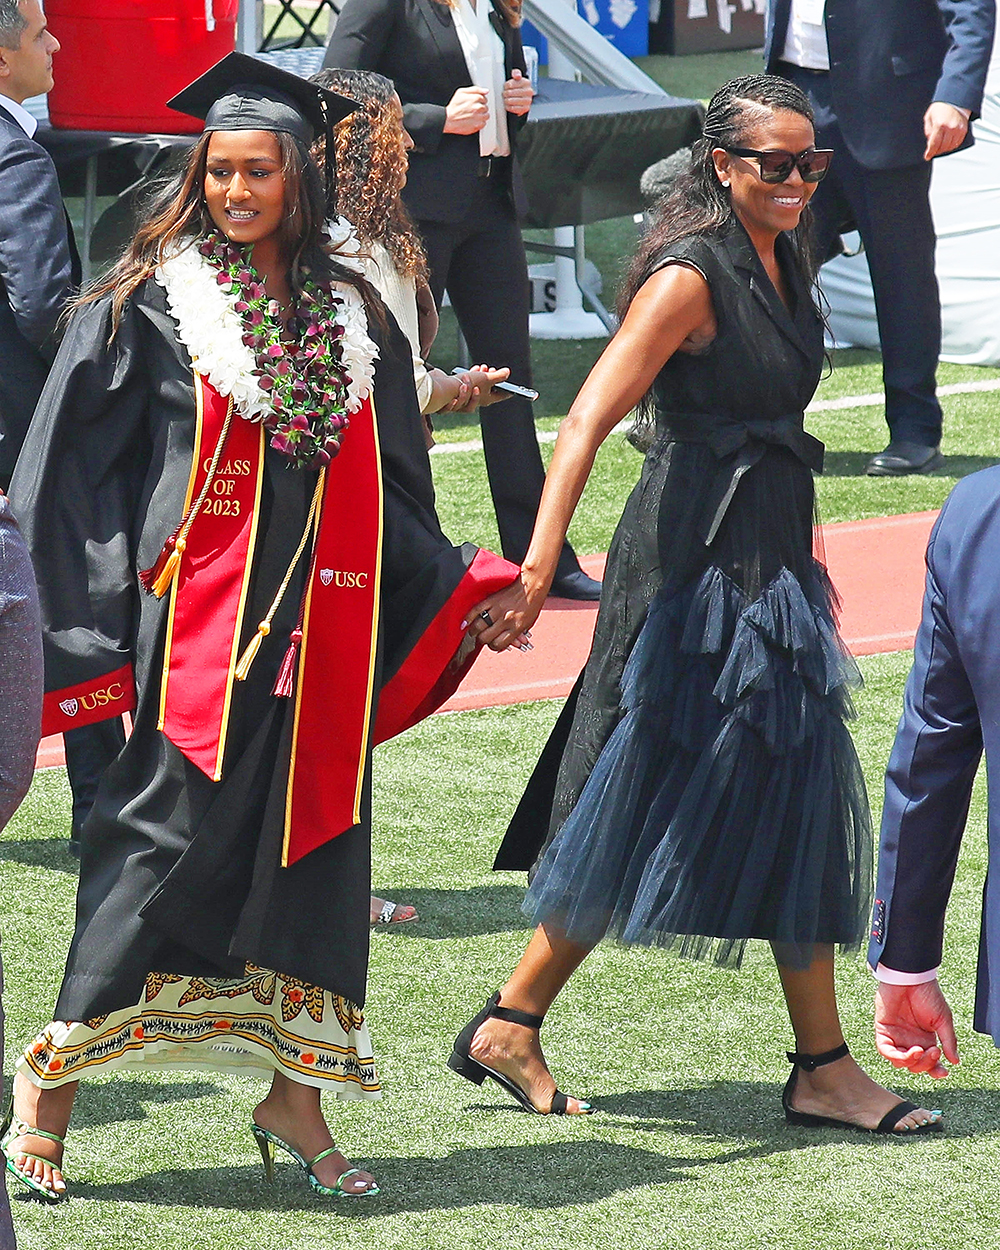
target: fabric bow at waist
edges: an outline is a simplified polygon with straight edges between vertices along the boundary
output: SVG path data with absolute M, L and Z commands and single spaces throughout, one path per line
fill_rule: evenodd
M 802 411 L 773 419 L 740 420 L 721 415 L 674 413 L 659 413 L 659 423 L 663 439 L 669 442 L 701 443 L 709 447 L 721 462 L 712 484 L 711 499 L 718 502 L 709 510 L 703 537 L 706 546 L 713 542 L 726 515 L 742 476 L 761 459 L 769 446 L 783 446 L 808 468 L 818 473 L 823 470 L 825 444 L 804 430 Z

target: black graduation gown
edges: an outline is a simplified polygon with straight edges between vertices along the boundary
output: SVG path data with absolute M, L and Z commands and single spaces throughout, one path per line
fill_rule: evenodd
M 136 1003 L 151 970 L 212 977 L 241 974 L 247 961 L 297 977 L 364 1005 L 369 939 L 370 847 L 370 753 L 360 822 L 285 869 L 280 863 L 293 701 L 270 694 L 302 594 L 305 561 L 301 562 L 246 681 L 235 684 L 222 781 L 211 781 L 156 728 L 168 600 L 139 592 L 136 571 L 150 567 L 182 515 L 194 441 L 195 401 L 191 361 L 160 286 L 150 278 L 133 296 L 112 339 L 110 298 L 101 299 L 75 313 L 42 397 L 12 486 L 12 497 L 35 563 L 45 627 L 46 689 L 59 691 L 132 664 L 138 691 L 133 734 L 104 778 L 83 835 L 76 926 L 54 1018 L 80 1021 Z M 384 488 L 384 536 L 378 670 L 382 684 L 397 672 L 426 627 L 465 576 L 478 549 L 453 546 L 439 530 L 407 343 L 389 313 L 383 328 L 371 317 L 370 334 L 379 347 L 374 386 Z M 258 533 L 240 649 L 263 617 L 302 534 L 316 476 L 267 449 Z

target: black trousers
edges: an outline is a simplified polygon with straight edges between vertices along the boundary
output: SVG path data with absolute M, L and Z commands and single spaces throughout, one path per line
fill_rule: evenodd
M 529 291 L 526 257 L 518 223 L 498 177 L 479 179 L 471 207 L 462 222 L 449 223 L 421 220 L 418 224 L 428 256 L 431 290 L 439 308 L 446 289 L 474 363 L 511 368 L 511 382 L 531 386 L 530 342 L 528 333 Z M 544 481 L 544 470 L 536 436 L 531 403 L 515 396 L 481 410 L 481 425 L 487 471 L 504 557 L 520 564 L 526 554 Z M 578 571 L 578 560 L 567 542 L 559 559 L 557 577 Z
M 935 271 L 935 234 L 929 200 L 931 162 L 889 170 L 874 170 L 863 167 L 853 158 L 841 133 L 833 107 L 829 75 L 782 66 L 809 98 L 815 110 L 816 147 L 833 148 L 836 154 L 829 173 L 810 201 L 815 218 L 817 255 L 828 258 L 840 232 L 856 227 L 863 241 L 873 287 L 882 353 L 887 422 L 891 437 L 932 447 L 940 444 L 943 418 L 936 394 L 936 369 L 941 347 L 940 299 Z
M 67 769 L 72 795 L 72 829 L 77 836 L 92 807 L 101 777 L 120 752 L 125 742 L 124 727 L 120 716 L 68 731 L 63 734 Z

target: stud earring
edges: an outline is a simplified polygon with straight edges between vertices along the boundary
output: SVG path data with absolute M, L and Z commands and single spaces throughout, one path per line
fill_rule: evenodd
M 725 188 L 729 188 L 730 184 L 730 180 L 723 180 L 721 185 Z

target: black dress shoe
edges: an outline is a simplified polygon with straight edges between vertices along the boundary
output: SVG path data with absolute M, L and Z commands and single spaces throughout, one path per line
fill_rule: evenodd
M 929 447 L 918 443 L 902 440 L 892 440 L 882 452 L 871 458 L 866 469 L 866 474 L 870 476 L 898 476 L 929 473 L 942 466 L 944 461 L 938 446 Z
M 549 592 L 551 596 L 583 601 L 598 601 L 601 596 L 602 583 L 590 577 L 580 569 L 574 572 L 555 577 Z

